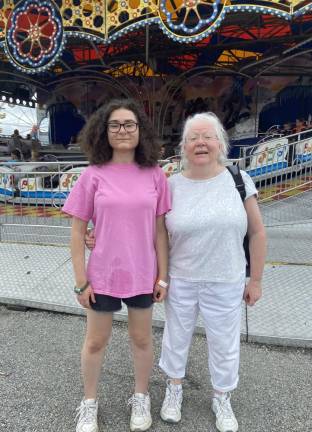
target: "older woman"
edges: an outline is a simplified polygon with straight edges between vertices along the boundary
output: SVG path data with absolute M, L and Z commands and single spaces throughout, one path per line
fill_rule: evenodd
M 201 113 L 187 119 L 182 136 L 181 146 L 184 162 L 184 171 L 169 178 L 172 200 L 172 209 L 166 216 L 166 224 L 170 240 L 169 270 L 170 284 L 166 301 L 166 320 L 163 338 L 160 366 L 168 376 L 166 393 L 161 410 L 162 419 L 169 422 L 177 422 L 181 419 L 182 385 L 191 340 L 199 312 L 203 317 L 207 339 L 209 356 L 208 364 L 213 388 L 212 409 L 216 417 L 216 427 L 221 432 L 237 432 L 238 424 L 230 404 L 230 392 L 238 386 L 238 378 L 240 342 L 241 304 L 243 297 L 248 305 L 253 305 L 261 296 L 261 280 L 264 266 L 265 252 L 265 233 L 256 199 L 257 192 L 251 179 L 245 172 L 241 171 L 246 191 L 246 197 L 243 203 L 231 175 L 224 165 L 227 156 L 228 142 L 227 134 L 219 120 L 213 113 Z M 247 230 L 250 239 L 251 277 L 245 286 L 245 270 L 246 266 L 243 240 Z

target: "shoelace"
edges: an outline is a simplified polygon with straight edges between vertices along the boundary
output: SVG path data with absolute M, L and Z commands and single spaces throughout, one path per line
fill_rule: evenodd
M 76 410 L 77 412 L 75 418 L 76 421 L 78 418 L 83 419 L 83 422 L 86 423 L 91 423 L 94 421 L 96 409 L 96 405 L 85 404 L 81 404 Z
M 220 409 L 224 418 L 227 419 L 232 419 L 233 417 L 233 411 L 230 402 L 230 396 L 225 396 L 227 397 L 221 398 L 219 399 L 220 403 Z
M 145 416 L 147 412 L 146 408 L 145 399 L 146 398 L 139 398 L 134 395 L 128 400 L 128 406 L 132 406 L 133 411 L 134 415 L 139 416 Z
M 168 407 L 176 409 L 179 405 L 179 401 L 180 391 L 173 388 L 172 385 L 169 384 L 167 387 L 169 391 L 167 392 L 166 396 L 166 400 L 165 402 Z

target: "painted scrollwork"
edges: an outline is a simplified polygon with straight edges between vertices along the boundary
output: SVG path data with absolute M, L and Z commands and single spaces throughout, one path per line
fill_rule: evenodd
M 173 32 L 177 37 L 184 36 L 194 37 L 196 35 L 201 33 L 214 24 L 220 15 L 223 8 L 223 3 L 219 0 L 161 0 L 160 4 L 161 16 L 164 24 L 170 32 Z

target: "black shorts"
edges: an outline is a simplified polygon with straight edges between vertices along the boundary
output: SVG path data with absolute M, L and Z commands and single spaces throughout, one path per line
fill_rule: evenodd
M 127 298 L 119 298 L 111 296 L 100 294 L 94 294 L 96 302 L 97 303 L 93 303 L 90 298 L 90 304 L 91 308 L 95 311 L 102 312 L 116 312 L 122 310 L 122 302 L 126 304 L 127 307 L 143 309 L 151 307 L 153 303 L 153 294 L 143 294 Z

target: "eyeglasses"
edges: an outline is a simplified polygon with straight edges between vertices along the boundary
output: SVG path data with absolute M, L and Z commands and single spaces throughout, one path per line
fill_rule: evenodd
M 123 123 L 115 122 L 108 122 L 107 124 L 107 128 L 109 132 L 114 133 L 119 133 L 122 127 L 124 128 L 125 132 L 130 133 L 132 133 L 136 131 L 138 126 L 138 123 L 134 122 L 127 122 Z
M 190 143 L 195 143 L 199 140 L 202 139 L 203 142 L 208 143 L 213 141 L 218 140 L 218 138 L 217 136 L 213 136 L 206 134 L 193 134 L 186 137 L 186 141 Z

